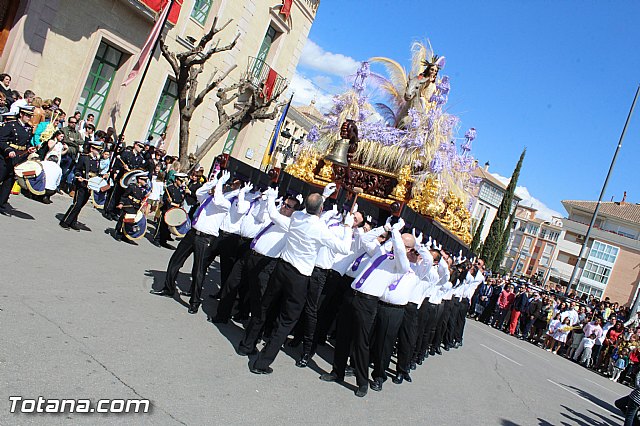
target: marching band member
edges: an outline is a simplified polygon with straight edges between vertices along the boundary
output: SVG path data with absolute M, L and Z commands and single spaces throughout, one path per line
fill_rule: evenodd
M 124 233 L 123 227 L 124 223 L 125 215 L 136 215 L 140 208 L 147 193 L 147 185 L 149 177 L 146 171 L 140 171 L 135 174 L 136 182 L 134 183 L 130 183 L 124 191 L 117 206 L 120 212 L 115 228 L 114 238 L 118 241 L 123 241 Z M 129 242 L 125 237 L 124 241 Z
M 99 175 L 100 167 L 100 151 L 103 142 L 91 140 L 86 142 L 90 148 L 90 154 L 81 154 L 74 170 L 76 185 L 75 183 L 76 190 L 74 196 L 73 202 L 58 224 L 64 229 L 71 229 L 81 231 L 77 224 L 77 219 L 82 209 L 90 198 L 90 191 L 88 188 L 88 179 Z
M 161 210 L 162 213 L 157 223 L 156 232 L 154 236 L 153 243 L 155 246 L 160 247 L 173 248 L 168 246 L 167 242 L 170 235 L 169 227 L 164 219 L 164 214 L 172 208 L 181 208 L 185 196 L 184 187 L 184 183 L 187 177 L 187 173 L 175 173 L 175 181 L 167 186 L 163 194 L 163 198 Z
M 111 189 L 104 208 L 104 216 L 109 219 L 113 220 L 117 220 L 119 216 L 117 211 L 119 202 L 125 189 L 118 184 L 123 176 L 126 172 L 138 169 L 143 169 L 145 162 L 142 152 L 144 148 L 144 143 L 140 141 L 135 141 L 131 149 L 125 148 L 120 154 L 114 153 L 116 157 L 113 162 L 111 173 L 111 177 L 114 183 Z
M 33 115 L 33 107 L 24 106 L 19 108 L 18 120 L 5 122 L 0 128 L 0 214 L 8 215 L 8 200 L 15 181 L 14 166 L 26 161 L 28 155 L 35 152 L 36 148 L 30 145 L 30 141 L 32 137 L 31 127 L 29 123 L 30 119 Z

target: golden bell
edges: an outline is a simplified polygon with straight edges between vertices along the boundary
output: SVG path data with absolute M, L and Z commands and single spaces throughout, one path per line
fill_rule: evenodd
M 324 159 L 333 163 L 344 167 L 348 166 L 347 157 L 349 145 L 349 141 L 344 139 L 335 141 L 329 154 L 324 157 Z

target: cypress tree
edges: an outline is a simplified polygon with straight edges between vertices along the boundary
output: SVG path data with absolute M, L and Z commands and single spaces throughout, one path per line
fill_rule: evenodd
M 486 211 L 485 211 L 482 216 L 481 220 L 476 228 L 471 244 L 470 248 L 473 253 L 478 253 L 478 249 L 480 245 L 481 241 L 481 236 L 483 229 L 486 217 Z
M 493 265 L 501 245 L 503 232 L 505 228 L 505 222 L 510 213 L 513 199 L 520 171 L 526 152 L 526 147 L 522 153 L 513 173 L 495 217 L 491 224 L 488 236 L 485 240 L 482 253 L 482 257 L 485 261 L 487 265 Z
M 515 207 L 509 217 L 508 221 L 505 226 L 501 240 L 501 243 L 495 257 L 493 261 L 493 265 L 491 266 L 491 270 L 498 271 L 499 269 L 505 254 L 511 230 L 511 226 L 515 218 Z

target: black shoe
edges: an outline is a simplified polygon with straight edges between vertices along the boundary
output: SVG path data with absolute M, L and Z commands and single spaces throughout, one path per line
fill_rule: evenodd
M 410 384 L 412 381 L 412 379 L 410 375 L 408 374 L 410 373 L 403 373 L 403 374 L 405 381 L 409 382 Z
M 448 345 L 444 345 L 443 349 L 446 351 L 449 351 L 451 347 Z
M 303 353 L 300 359 L 296 362 L 296 366 L 302 368 L 308 367 L 306 366 L 308 365 L 310 358 L 310 354 L 306 353 Z
M 397 376 L 392 379 L 392 382 L 395 384 L 402 384 L 402 383 L 404 379 L 404 374 L 402 373 L 398 373 Z
M 171 292 L 163 288 L 164 289 L 158 290 L 151 289 L 149 293 L 153 295 L 168 297 L 173 297 L 174 295 L 175 294 Z
M 219 317 L 217 315 L 211 318 L 210 317 L 210 322 L 214 323 L 215 324 L 228 324 L 229 320 L 228 318 Z
M 249 320 L 249 316 L 248 315 L 240 314 L 239 313 L 237 314 L 232 316 L 232 318 L 234 321 L 242 323 L 243 322 Z
M 361 398 L 367 395 L 368 389 L 367 385 L 363 385 L 365 386 L 361 386 L 354 392 L 356 396 Z
M 64 222 L 60 221 L 62 222 L 59 222 L 59 226 L 66 230 L 70 229 L 70 226 Z
M 435 348 L 431 347 L 428 352 L 429 357 L 430 356 L 434 356 L 436 353 L 436 352 Z M 439 349 L 438 350 L 439 352 Z
M 239 346 L 236 349 L 236 353 L 241 356 L 248 356 L 253 355 L 257 353 L 257 351 L 255 348 L 251 351 L 248 352 L 243 349 Z
M 345 369 L 345 377 L 351 377 L 355 376 L 355 368 L 350 366 L 347 366 Z
M 154 240 L 153 239 L 152 244 L 157 247 L 161 247 L 161 245 L 160 241 Z
M 179 294 L 182 296 L 189 297 L 191 297 L 192 293 L 189 291 L 185 291 L 179 290 Z
M 42 199 L 42 203 L 47 204 L 51 204 L 53 203 L 51 199 L 48 197 L 46 197 Z
M 292 339 L 287 342 L 287 346 L 291 347 L 295 347 L 299 346 L 302 342 L 301 339 L 295 338 L 293 339 Z
M 323 374 L 320 376 L 320 380 L 327 382 L 341 382 L 345 379 L 339 377 L 336 373 L 332 371 L 333 372 Z
M 197 314 L 199 307 L 198 305 L 190 305 L 189 310 L 188 308 L 188 313 L 191 314 Z
M 415 362 L 411 362 L 410 365 L 410 370 L 416 370 L 417 366 L 417 363 Z
M 70 229 L 80 232 L 78 231 L 82 230 L 78 227 L 77 223 L 74 223 L 69 226 Z
M 272 373 L 273 371 L 274 370 L 270 367 L 266 367 L 265 369 L 257 368 L 255 366 L 251 366 L 253 367 L 250 367 L 250 372 L 257 374 L 267 375 Z
M 437 347 L 433 349 L 434 353 L 435 354 L 442 355 L 442 353 L 439 347 Z
M 213 294 L 210 294 L 209 297 L 214 299 L 219 300 L 221 299 L 221 292 L 219 291 Z
M 370 383 L 369 387 L 374 391 L 379 392 L 381 391 L 383 386 L 383 382 L 384 382 L 382 378 L 377 378 L 370 382 Z
M 422 365 L 423 361 L 423 359 L 421 358 L 419 358 L 416 363 L 419 365 Z

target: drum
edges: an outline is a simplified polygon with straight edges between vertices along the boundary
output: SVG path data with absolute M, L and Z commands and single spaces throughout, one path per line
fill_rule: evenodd
M 191 221 L 187 215 L 187 220 L 181 225 L 176 227 L 174 226 L 168 226 L 169 230 L 174 236 L 179 237 L 184 237 L 186 234 L 191 228 Z
M 28 160 L 14 167 L 16 177 L 16 181 L 21 188 L 30 192 L 35 195 L 44 195 L 46 191 L 45 188 L 46 177 L 42 166 L 39 161 Z
M 107 192 L 93 191 L 91 191 L 91 201 L 95 208 L 99 209 L 103 209 L 106 202 L 107 196 Z
M 87 184 L 88 188 L 89 189 L 96 192 L 103 192 L 107 191 L 110 187 L 110 186 L 106 180 L 98 176 L 96 176 L 89 179 Z
M 168 210 L 164 215 L 164 220 L 166 224 L 170 227 L 178 227 L 184 224 L 188 220 L 188 216 L 186 211 L 179 207 L 175 207 Z
M 126 189 L 131 183 L 136 183 L 136 178 L 135 176 L 138 172 L 145 171 L 141 169 L 134 169 L 136 170 L 132 170 L 125 173 L 120 180 L 120 185 L 121 187 Z
M 123 232 L 126 237 L 130 240 L 136 240 L 141 238 L 145 235 L 147 227 L 147 221 L 143 211 L 139 210 L 136 214 L 125 214 L 123 222 Z

